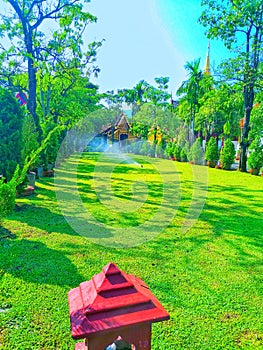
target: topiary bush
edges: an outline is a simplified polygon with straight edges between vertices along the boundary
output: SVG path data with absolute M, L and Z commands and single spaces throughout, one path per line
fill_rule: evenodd
M 182 149 L 180 145 L 176 144 L 174 150 L 174 156 L 177 161 L 181 161 L 181 153 Z
M 261 167 L 263 167 L 263 145 L 259 136 L 257 136 L 250 145 L 249 150 L 250 153 L 248 159 L 248 164 L 251 169 L 255 169 L 256 170 L 252 173 L 254 174 L 258 174 Z
M 197 138 L 191 147 L 189 153 L 189 161 L 195 164 L 202 165 L 203 165 L 204 157 L 204 155 L 200 141 L 200 140 L 201 139 Z
M 4 179 L 1 179 L 0 182 L 0 225 L 1 227 L 2 219 L 13 211 L 15 205 L 16 191 L 16 184 L 13 180 L 7 183 L 4 182 Z
M 207 144 L 205 154 L 205 158 L 209 167 L 215 167 L 219 159 L 219 152 L 217 142 L 215 138 L 213 137 L 211 137 Z
M 173 158 L 174 156 L 174 143 L 171 141 L 170 140 L 167 144 L 165 149 L 165 153 L 168 157 Z
M 141 142 L 140 153 L 141 154 L 147 156 L 149 153 L 151 149 L 151 145 L 148 143 L 149 142 L 145 140 Z
M 54 164 L 56 160 L 60 144 L 59 142 L 60 130 L 57 130 L 57 131 L 53 133 L 52 137 L 49 141 L 42 155 L 45 166 L 47 169 L 48 164 Z M 52 120 L 50 117 L 43 126 L 43 133 L 44 137 L 46 137 L 50 131 L 55 129 L 56 125 Z M 74 142 L 74 138 L 72 139 L 69 145 L 70 150 L 69 152 L 73 151 L 75 146 Z M 73 147 L 72 149 L 70 148 Z
M 235 154 L 236 154 L 234 145 L 230 139 L 227 139 L 224 144 L 223 148 L 221 149 L 220 156 L 220 161 L 222 169 L 226 170 L 230 170 L 231 166 L 233 163 L 235 158 Z
M 187 154 L 184 148 L 182 148 L 180 153 L 180 157 L 182 162 L 187 162 Z

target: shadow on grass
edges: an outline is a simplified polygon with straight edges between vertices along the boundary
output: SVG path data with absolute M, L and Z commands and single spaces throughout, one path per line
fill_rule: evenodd
M 79 284 L 84 279 L 78 272 L 76 268 L 68 258 L 60 251 L 48 248 L 45 244 L 37 241 L 31 241 L 26 239 L 18 240 L 17 239 L 11 240 L 4 239 L 0 241 L 1 252 L 0 257 L 0 262 L 1 270 L 9 274 L 11 274 L 15 277 L 30 282 L 38 284 L 48 284 L 73 287 Z
M 7 238 L 11 238 L 12 239 L 16 237 L 15 234 L 13 234 L 10 230 L 5 228 L 6 227 L 2 227 L 0 224 L 0 240 L 3 239 Z
M 177 226 L 175 221 L 171 226 L 173 229 L 173 235 L 168 237 L 164 236 L 148 243 L 147 256 L 154 261 L 160 256 L 161 261 L 167 254 L 167 258 L 176 251 L 191 269 L 192 261 L 196 260 L 193 255 L 197 256 L 201 253 L 208 257 L 214 253 L 214 263 L 217 264 L 216 259 L 230 260 L 233 265 L 245 271 L 251 268 L 263 269 L 263 230 L 262 191 L 226 185 L 211 185 L 209 189 L 208 197 L 203 209 L 196 223 L 190 232 L 183 233 L 180 229 L 180 222 Z M 189 196 L 183 192 L 182 201 L 178 210 L 182 215 L 186 210 L 184 206 L 185 201 L 189 202 Z M 195 265 L 194 270 L 198 267 Z
M 76 233 L 67 222 L 65 218 L 61 215 L 53 212 L 49 209 L 41 206 L 42 200 L 36 197 L 32 203 L 33 204 L 21 204 L 17 205 L 15 209 L 15 213 L 10 216 L 9 219 L 14 219 L 20 222 L 25 223 L 32 227 L 40 229 L 48 233 L 57 232 L 70 235 L 76 235 Z M 31 237 L 30 228 L 28 230 L 28 237 Z M 25 237 L 26 235 L 26 229 L 25 231 Z

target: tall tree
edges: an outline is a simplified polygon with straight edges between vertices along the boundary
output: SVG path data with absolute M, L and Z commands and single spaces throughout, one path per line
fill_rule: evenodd
M 260 66 L 263 56 L 263 4 L 262 0 L 255 0 L 251 1 L 245 0 L 202 0 L 202 5 L 204 9 L 199 21 L 207 28 L 207 37 L 212 38 L 223 39 L 224 45 L 235 55 L 224 64 L 226 77 L 237 80 L 241 82 L 243 87 L 244 111 L 244 125 L 241 140 L 240 170 L 246 172 L 247 150 L 249 143 L 248 137 L 250 126 L 250 117 L 254 102 L 255 92 L 256 87 L 262 77 L 262 71 L 260 74 Z
M 154 79 L 156 84 L 157 84 L 157 88 L 153 86 L 149 85 L 143 95 L 147 102 L 151 102 L 156 105 L 163 106 L 168 105 L 170 98 L 170 94 L 168 93 L 168 89 L 169 77 L 160 77 Z
M 41 133 L 40 121 L 36 111 L 37 102 L 36 93 L 37 82 L 36 75 L 39 66 L 39 62 L 49 60 L 57 63 L 61 62 L 79 67 L 84 66 L 93 60 L 96 55 L 96 50 L 101 43 L 91 43 L 86 51 L 82 53 L 83 41 L 82 35 L 88 23 L 96 21 L 96 17 L 83 10 L 83 3 L 89 2 L 89 0 L 57 0 L 53 1 L 41 0 L 5 0 L 10 6 L 8 15 L 1 14 L 2 24 L 0 30 L 0 35 L 10 39 L 12 45 L 7 49 L 1 44 L 2 53 L 1 58 L 10 61 L 12 66 L 16 65 L 21 67 L 21 62 L 27 61 L 28 87 L 28 109 L 32 115 L 39 133 Z M 51 39 L 44 30 L 44 23 L 47 23 L 49 27 L 54 27 Z
M 176 135 L 176 129 L 180 126 L 180 121 L 178 117 L 171 111 L 168 104 L 164 106 L 157 105 L 152 102 L 148 102 L 143 104 L 140 110 L 133 116 L 132 120 L 133 130 L 146 130 L 145 126 L 147 126 L 149 131 L 151 128 L 153 133 L 159 130 L 160 134 L 165 135 L 169 138 L 174 138 Z
M 223 136 L 224 125 L 227 123 L 230 127 L 230 131 L 229 133 L 231 137 L 235 137 L 239 136 L 239 118 L 243 105 L 240 96 L 239 86 L 230 86 L 224 83 L 225 84 L 215 84 L 213 88 L 205 92 L 200 101 L 200 107 L 196 117 L 196 129 L 204 135 L 208 141 L 211 135 L 218 137 Z
M 186 62 L 185 68 L 188 72 L 188 80 L 184 81 L 177 91 L 177 95 L 183 95 L 183 99 L 189 104 L 190 108 L 190 112 L 189 125 L 190 131 L 189 140 L 190 144 L 193 144 L 195 138 L 194 136 L 195 124 L 194 126 L 195 121 L 195 117 L 199 107 L 201 94 L 202 96 L 201 82 L 204 76 L 203 72 L 200 69 L 200 58 L 191 62 Z

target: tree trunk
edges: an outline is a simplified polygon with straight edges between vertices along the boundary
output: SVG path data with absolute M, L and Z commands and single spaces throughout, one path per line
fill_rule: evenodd
M 245 86 L 244 91 L 244 100 L 245 104 L 244 119 L 244 124 L 242 132 L 240 146 L 241 146 L 241 150 L 239 164 L 239 169 L 242 173 L 247 171 L 247 151 L 249 144 L 248 136 L 250 128 L 249 126 L 250 122 L 250 117 L 253 106 L 254 96 L 254 87 L 252 86 Z
M 34 61 L 33 38 L 33 34 L 31 29 L 29 25 L 27 24 L 25 19 L 23 17 L 22 23 L 23 23 L 25 39 L 25 44 L 28 57 L 27 56 L 28 70 L 28 87 L 29 93 L 27 106 L 29 111 L 32 116 L 35 123 L 36 129 L 38 133 L 38 137 L 39 141 L 41 141 L 42 131 L 40 125 L 39 117 L 38 116 L 36 112 L 36 91 L 37 87 L 36 74 L 36 69 L 34 66 Z
M 34 63 L 32 58 L 28 58 L 28 72 L 29 82 L 28 80 L 29 88 L 28 108 L 35 122 L 35 123 L 37 127 L 39 123 L 38 120 L 36 113 L 36 75 L 35 70 L 33 65 Z
M 29 91 L 28 102 L 28 109 L 34 120 L 38 134 L 39 140 L 41 139 L 42 131 L 40 125 L 39 118 L 36 112 L 36 90 L 37 86 L 36 77 L 36 71 L 34 67 L 34 62 L 33 60 L 30 56 L 28 59 L 28 87 Z M 31 53 L 27 52 L 32 55 L 32 51 Z

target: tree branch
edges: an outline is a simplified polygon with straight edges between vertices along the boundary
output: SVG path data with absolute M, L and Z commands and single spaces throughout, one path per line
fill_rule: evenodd
M 61 11 L 63 8 L 71 6 L 80 1 L 81 0 L 73 0 L 69 2 L 67 2 L 63 4 L 61 4 L 61 0 L 58 0 L 57 7 L 56 5 L 55 9 L 46 14 L 41 16 L 40 14 L 40 18 L 36 21 L 37 22 L 30 27 L 34 30 L 46 19 L 55 19 L 59 17 L 57 15 L 53 16 L 55 14 Z

